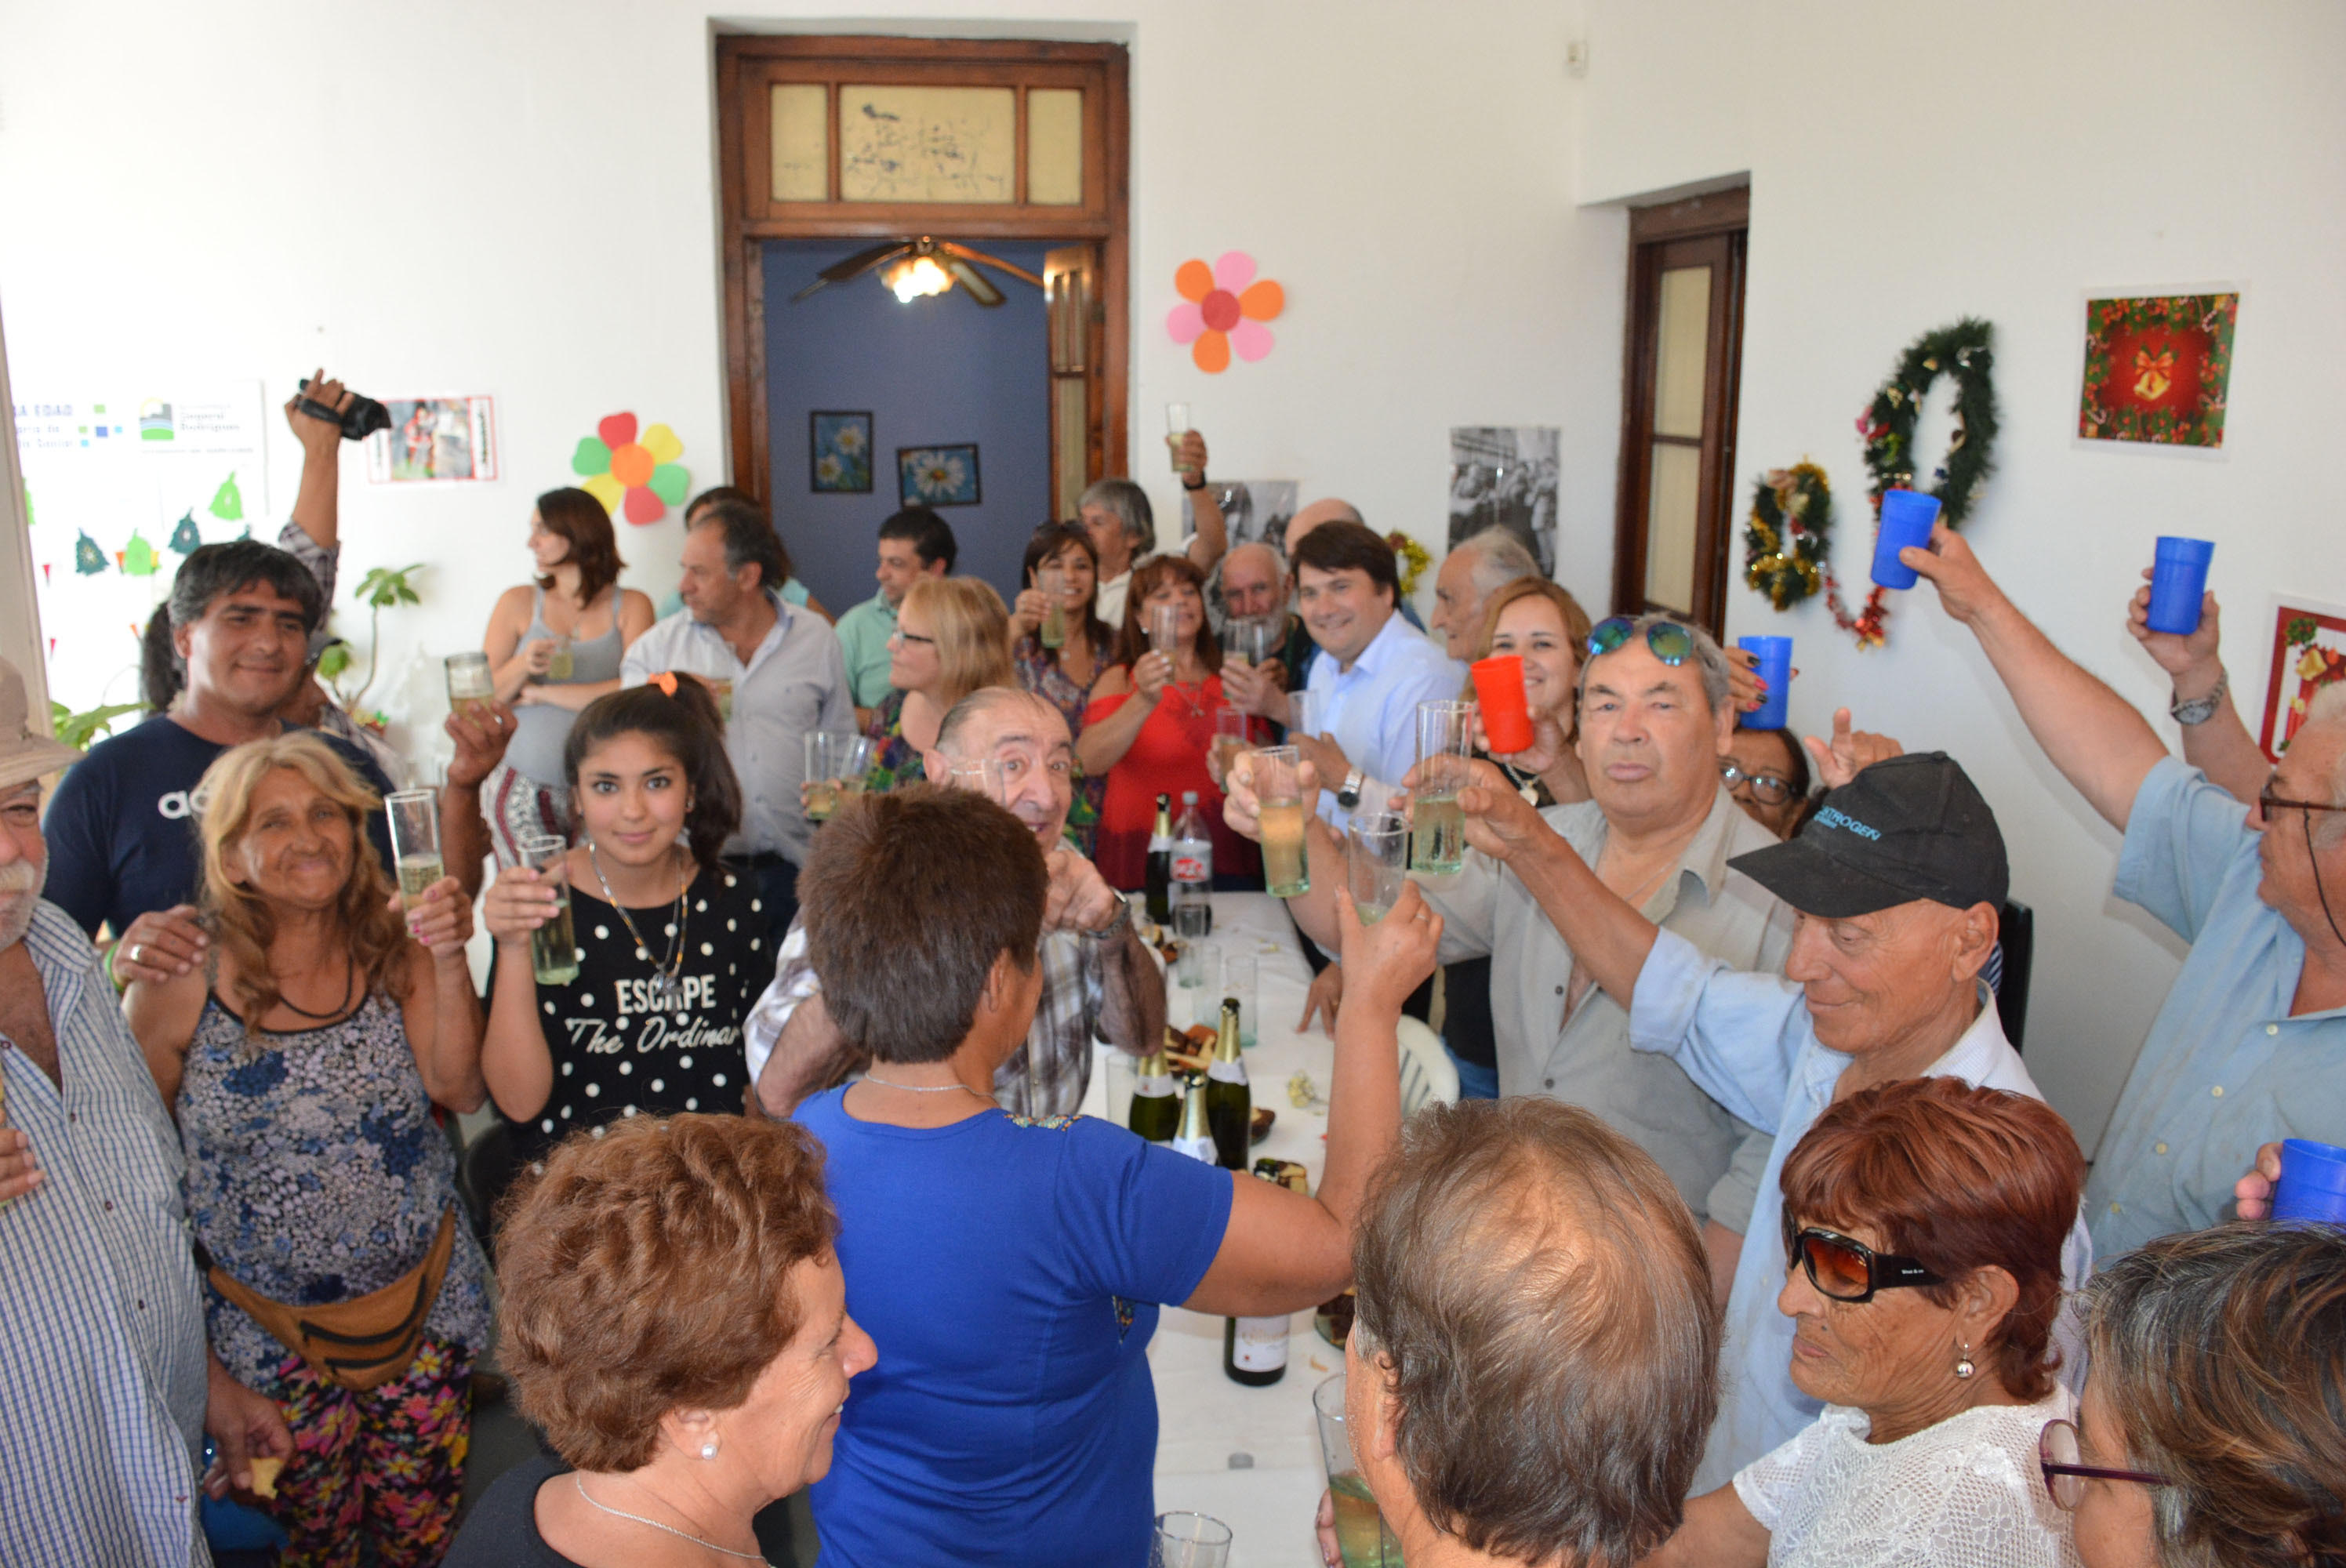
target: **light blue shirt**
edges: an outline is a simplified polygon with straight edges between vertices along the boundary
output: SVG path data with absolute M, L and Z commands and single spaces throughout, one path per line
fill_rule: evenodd
M 1392 615 L 1346 672 L 1323 650 L 1311 663 L 1306 689 L 1321 697 L 1321 730 L 1331 734 L 1352 765 L 1364 773 L 1363 802 L 1372 805 L 1398 786 L 1416 762 L 1416 705 L 1423 700 L 1460 700 L 1467 679 L 1466 667 L 1447 657 L 1441 646 L 1409 626 L 1399 613 Z M 1323 779 L 1319 815 L 1340 828 L 1350 813 L 1334 799 L 1341 779 Z
M 2098 1151 L 2086 1193 L 2098 1253 L 2112 1257 L 2162 1235 L 2202 1228 L 2225 1219 L 2236 1183 L 2263 1143 L 2293 1136 L 2346 1143 L 2346 1008 L 2290 1015 L 2306 953 L 2303 939 L 2259 896 L 2259 833 L 2247 828 L 2243 804 L 2171 756 L 2147 773 L 2131 806 L 2115 885 L 2116 896 L 2138 905 L 2191 943 L 2188 954 L 2140 1050 Z M 2333 907 L 2346 916 L 2346 890 L 2332 888 Z M 2297 814 L 2284 813 L 2281 831 L 2300 833 Z
M 891 660 L 888 644 L 897 626 L 898 607 L 889 601 L 883 589 L 868 600 L 856 605 L 840 616 L 837 626 L 854 705 L 869 708 L 883 705 L 892 688 L 889 677 Z
M 1776 1308 L 1789 1268 L 1781 1241 L 1781 1172 L 1787 1157 L 1832 1101 L 1836 1082 L 1854 1058 L 1820 1044 L 1800 986 L 1775 975 L 1736 972 L 1668 930 L 1662 930 L 1637 979 L 1630 1012 L 1631 1043 L 1636 1049 L 1668 1054 L 1708 1094 L 1737 1116 L 1775 1135 L 1733 1280 L 1720 1361 L 1721 1403 L 1691 1495 L 1729 1484 L 1738 1471 L 1783 1444 L 1813 1421 L 1824 1407 L 1794 1386 L 1789 1368 L 1794 1323 Z M 1993 998 L 1982 986 L 1977 1016 L 1953 1046 L 1922 1075 L 1957 1077 L 1969 1084 L 2043 1098 L 2003 1031 Z M 2074 1288 L 2090 1273 L 2092 1250 L 2081 1218 L 2063 1253 L 2064 1283 Z
M 60 907 L 40 901 L 24 943 L 42 983 L 57 1050 L 61 1084 L 11 1045 L 0 1050 L 8 1125 L 27 1132 L 46 1182 L 0 1213 L 0 1563 L 87 1563 L 102 1568 L 185 1568 L 211 1562 L 197 1524 L 196 1492 L 207 1391 L 206 1334 L 181 1188 L 184 1167 L 178 1137 L 87 938 Z

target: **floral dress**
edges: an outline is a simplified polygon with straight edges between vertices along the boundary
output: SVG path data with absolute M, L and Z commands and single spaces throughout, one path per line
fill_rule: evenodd
M 925 777 L 922 754 L 903 734 L 903 712 L 907 695 L 903 690 L 892 690 L 876 711 L 865 733 L 874 741 L 873 761 L 866 777 L 867 793 L 885 793 L 905 784 L 921 782 Z
M 1032 635 L 1021 638 L 1013 650 L 1014 662 L 1022 688 L 1050 702 L 1065 717 L 1072 740 L 1080 738 L 1090 700 L 1090 689 L 1067 675 L 1051 650 L 1046 650 Z M 1085 776 L 1078 763 L 1066 830 L 1086 859 L 1093 856 L 1107 781 L 1106 776 Z M 1108 666 L 1103 662 L 1095 672 L 1095 683 Z

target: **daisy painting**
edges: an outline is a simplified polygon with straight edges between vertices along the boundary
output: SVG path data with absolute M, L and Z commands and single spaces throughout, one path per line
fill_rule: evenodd
M 979 504 L 980 498 L 979 456 L 976 443 L 901 448 L 897 450 L 901 501 L 903 505 L 949 506 Z
M 811 490 L 820 493 L 870 493 L 872 488 L 872 415 L 867 412 L 811 412 Z

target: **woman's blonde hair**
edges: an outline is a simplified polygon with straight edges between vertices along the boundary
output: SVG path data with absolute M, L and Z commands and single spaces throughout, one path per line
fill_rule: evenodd
M 1572 654 L 1576 671 L 1584 663 L 1594 622 L 1571 593 L 1554 581 L 1537 575 L 1514 579 L 1494 591 L 1486 604 L 1473 656 L 1476 661 L 1491 657 L 1499 618 L 1506 607 L 1524 599 L 1535 597 L 1546 600 L 1558 611 Z M 1577 702 L 1568 700 L 1558 717 L 1565 725 L 1567 740 L 1577 739 Z M 1471 700 L 1477 696 L 1471 677 L 1463 694 Z
M 1016 685 L 1009 651 L 1008 616 L 1003 602 L 994 587 L 974 577 L 921 577 L 908 590 L 899 615 L 918 608 L 931 619 L 944 685 L 937 698 L 940 711 L 949 709 L 963 697 L 984 687 Z
M 264 897 L 235 880 L 228 857 L 250 827 L 253 799 L 263 780 L 280 769 L 298 773 L 342 810 L 352 830 L 352 871 L 332 911 L 368 992 L 403 998 L 407 991 L 404 922 L 387 904 L 392 886 L 366 830 L 366 818 L 382 805 L 376 794 L 328 744 L 312 731 L 298 730 L 234 747 L 211 762 L 192 796 L 202 858 L 199 909 L 221 954 L 234 962 L 234 1000 L 254 1041 L 263 1038 L 256 1022 L 281 1000 L 268 957 L 278 928 L 275 912 Z

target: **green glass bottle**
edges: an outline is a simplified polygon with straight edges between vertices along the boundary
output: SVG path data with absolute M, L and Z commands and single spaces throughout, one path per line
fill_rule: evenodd
M 1290 1317 L 1284 1314 L 1260 1318 L 1226 1317 L 1224 1363 L 1226 1377 L 1244 1386 L 1260 1387 L 1278 1383 L 1283 1377 L 1287 1366 Z M 1275 1161 L 1257 1162 L 1253 1174 L 1258 1178 L 1278 1183 L 1281 1180 Z M 1294 1189 L 1305 1190 L 1300 1182 Z
M 1130 1106 L 1129 1129 L 1151 1143 L 1171 1143 L 1179 1129 L 1182 1104 L 1175 1093 L 1167 1056 L 1161 1047 L 1142 1059 L 1137 1066 L 1138 1081 Z
M 1209 1069 L 1205 1093 L 1206 1111 L 1215 1146 L 1217 1163 L 1228 1169 L 1246 1170 L 1251 1138 L 1250 1093 L 1239 1042 L 1239 1002 L 1226 997 L 1222 1005 L 1216 1053 Z

